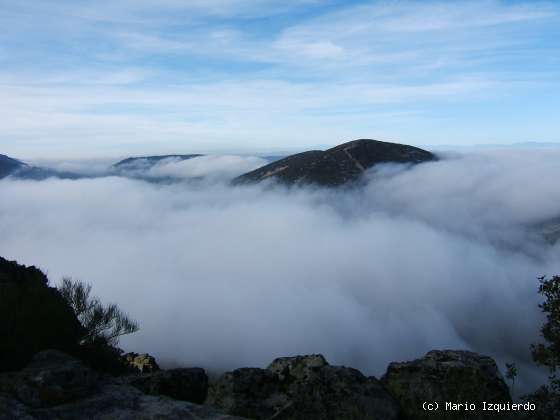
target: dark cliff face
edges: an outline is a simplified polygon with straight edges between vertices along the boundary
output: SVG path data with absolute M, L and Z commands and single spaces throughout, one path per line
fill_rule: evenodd
M 17 160 L 4 155 L 0 155 L 0 179 L 8 176 L 14 173 L 20 169 L 26 166 L 24 163 Z
M 430 152 L 411 146 L 365 139 L 345 143 L 325 151 L 310 151 L 296 154 L 272 163 L 236 178 L 234 184 L 256 183 L 268 179 L 272 179 L 285 184 L 307 184 L 325 186 L 339 186 L 359 179 L 366 170 L 377 164 L 390 162 L 415 164 L 428 161 L 435 160 L 436 156 Z

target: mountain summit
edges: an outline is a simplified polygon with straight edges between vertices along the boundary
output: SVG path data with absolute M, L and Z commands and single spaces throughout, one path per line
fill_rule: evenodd
M 268 179 L 272 179 L 288 185 L 297 184 L 310 184 L 326 186 L 339 186 L 358 179 L 366 170 L 380 163 L 406 163 L 415 164 L 437 159 L 435 155 L 422 149 L 412 146 L 367 139 L 360 139 L 345 143 L 324 151 L 309 151 L 292 155 L 240 176 L 233 180 L 234 184 L 246 184 L 255 183 Z

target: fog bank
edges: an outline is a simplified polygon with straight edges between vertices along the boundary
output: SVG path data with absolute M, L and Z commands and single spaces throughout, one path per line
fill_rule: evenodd
M 41 267 L 56 284 L 65 274 L 91 283 L 96 294 L 106 301 L 116 302 L 141 324 L 141 331 L 122 340 L 124 349 L 151 353 L 166 364 L 195 365 L 216 371 L 245 366 L 265 366 L 273 357 L 322 352 L 331 363 L 356 367 L 368 374 L 382 375 L 388 362 L 417 358 L 432 349 L 469 349 L 491 355 L 501 362 L 517 361 L 522 388 L 535 385 L 541 379 L 530 361 L 529 344 L 536 341 L 542 319 L 538 309 L 537 276 L 560 273 L 559 248 L 544 241 L 534 225 L 560 215 L 558 151 L 504 151 L 445 156 L 443 160 L 408 168 L 386 164 L 370 172 L 365 189 L 340 191 L 273 188 L 266 186 L 231 187 L 226 183 L 160 185 L 118 177 L 76 180 L 0 181 L 0 256 Z M 196 172 L 208 174 L 240 165 L 230 158 L 193 167 L 175 162 L 173 169 L 182 174 Z

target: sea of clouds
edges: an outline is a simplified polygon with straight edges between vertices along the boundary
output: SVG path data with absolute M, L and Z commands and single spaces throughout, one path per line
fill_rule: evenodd
M 503 370 L 504 362 L 517 362 L 522 391 L 536 386 L 547 376 L 532 365 L 529 345 L 538 340 L 543 317 L 538 307 L 537 276 L 560 274 L 560 247 L 542 239 L 540 223 L 560 216 L 560 152 L 554 150 L 508 151 L 443 154 L 441 160 L 416 166 L 382 165 L 369 172 L 365 188 L 336 190 L 276 187 L 270 184 L 232 187 L 226 180 L 263 163 L 260 158 L 214 157 L 180 162 L 174 160 L 148 170 L 179 178 L 206 176 L 207 183 L 157 183 L 117 176 L 71 180 L 26 181 L 7 179 L 0 181 L 0 256 L 42 268 L 56 285 L 64 275 L 89 282 L 102 300 L 116 303 L 141 323 L 141 330 L 120 342 L 126 350 L 153 353 L 164 365 L 201 366 L 215 372 L 243 366 L 266 366 L 274 357 L 322 352 L 331 363 L 353 366 L 368 374 L 381 375 L 389 362 L 415 359 L 431 349 L 469 349 L 495 357 Z M 60 163 L 60 167 L 76 169 L 80 164 Z M 103 173 L 97 166 L 90 173 Z
M 237 176 L 265 165 L 269 162 L 265 158 L 250 156 L 222 155 L 206 155 L 185 160 L 175 157 L 166 158 L 160 161 L 155 164 L 151 164 L 148 159 L 141 159 L 129 165 L 122 171 L 121 175 L 154 180 L 162 179 L 179 180 L 186 180 L 204 178 L 207 184 L 213 182 L 227 182 Z

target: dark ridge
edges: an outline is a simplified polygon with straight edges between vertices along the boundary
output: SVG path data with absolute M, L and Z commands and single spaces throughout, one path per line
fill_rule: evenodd
M 26 166 L 21 169 L 17 171 L 13 174 L 14 177 L 19 179 L 32 180 L 38 181 L 45 180 L 50 178 L 54 178 L 70 180 L 74 180 L 86 178 L 88 177 L 86 176 L 70 172 L 62 172 L 50 169 L 38 167 L 30 166 Z
M 69 172 L 60 172 L 55 170 L 33 166 L 27 164 L 23 162 L 4 155 L 0 155 L 0 179 L 10 176 L 18 179 L 33 180 L 44 180 L 49 178 L 72 179 L 78 179 L 83 178 L 83 176 Z
M 20 169 L 26 166 L 26 164 L 18 160 L 9 157 L 5 155 L 0 155 L 0 179 L 8 176 L 14 173 Z
M 377 164 L 390 162 L 414 164 L 438 159 L 435 155 L 428 151 L 412 146 L 366 139 L 360 139 L 345 143 L 324 151 L 310 151 L 296 154 L 272 163 L 240 176 L 233 180 L 233 184 L 246 184 L 257 183 L 267 179 L 273 179 L 281 183 L 290 185 L 297 184 L 311 184 L 323 186 L 339 186 L 359 179 L 366 170 Z

